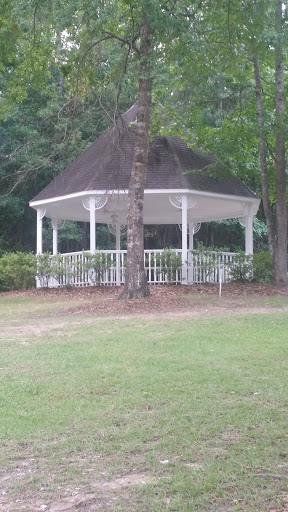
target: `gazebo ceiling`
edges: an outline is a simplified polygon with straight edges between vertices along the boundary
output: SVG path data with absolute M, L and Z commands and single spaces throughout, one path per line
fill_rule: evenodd
M 157 136 L 150 145 L 148 166 L 144 200 L 144 224 L 175 224 L 181 222 L 181 208 L 175 208 L 169 200 L 169 196 L 187 194 L 191 207 L 188 211 L 188 217 L 193 221 L 206 221 L 245 216 L 249 212 L 256 214 L 259 204 L 257 196 L 238 179 L 223 178 L 219 180 L 205 174 L 205 168 L 215 160 L 211 157 L 191 149 L 179 138 L 170 136 Z M 43 208 L 47 217 L 84 221 L 89 222 L 89 212 L 83 205 L 83 201 L 92 195 L 108 195 L 108 200 L 104 207 L 96 211 L 96 223 L 111 223 L 111 215 L 118 215 L 118 221 L 125 224 L 127 213 L 127 194 L 132 165 L 135 137 L 135 129 L 133 124 L 136 119 L 138 107 L 136 103 L 93 143 L 88 149 L 72 162 L 46 187 L 29 203 L 34 209 Z

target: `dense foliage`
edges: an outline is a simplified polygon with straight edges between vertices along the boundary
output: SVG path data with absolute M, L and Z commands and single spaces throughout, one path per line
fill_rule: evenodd
M 287 58 L 287 12 L 285 3 L 273 0 L 259 2 L 243 1 L 188 2 L 184 0 L 161 2 L 154 0 L 93 1 L 89 2 L 70 0 L 31 2 L 8 0 L 2 4 L 0 31 L 1 56 L 0 63 L 0 253 L 16 250 L 32 251 L 35 246 L 35 213 L 29 210 L 28 202 L 59 172 L 112 122 L 120 111 L 126 110 L 137 97 L 139 46 L 143 10 L 147 13 L 153 39 L 153 50 L 149 55 L 149 66 L 153 88 L 154 115 L 152 119 L 151 136 L 156 132 L 180 135 L 192 147 L 215 154 L 218 158 L 210 173 L 217 176 L 227 174 L 240 177 L 247 185 L 264 198 L 264 208 L 253 226 L 257 250 L 270 249 L 275 268 L 274 252 L 281 249 L 285 261 L 287 252 L 278 242 L 286 225 L 279 209 L 286 191 L 285 176 L 280 185 L 279 149 L 287 137 L 286 111 L 279 109 L 279 70 Z M 232 221 L 205 224 L 197 236 L 199 240 L 209 245 L 229 246 L 230 251 L 243 249 L 243 231 L 238 222 Z M 82 250 L 87 236 L 87 228 L 83 225 L 69 225 L 62 232 L 61 251 Z M 169 246 L 177 245 L 179 235 L 173 227 L 160 227 L 157 232 L 151 227 L 146 229 L 146 246 L 156 247 L 162 236 Z M 259 123 L 255 69 L 257 64 L 261 73 L 263 128 Z M 266 152 L 267 182 L 259 161 L 259 140 L 264 142 Z M 105 227 L 100 227 L 100 247 L 111 247 L 113 243 Z M 45 248 L 50 251 L 51 231 L 46 223 Z M 158 100 L 166 107 L 159 116 Z M 264 216 L 268 221 L 268 232 L 263 224 Z

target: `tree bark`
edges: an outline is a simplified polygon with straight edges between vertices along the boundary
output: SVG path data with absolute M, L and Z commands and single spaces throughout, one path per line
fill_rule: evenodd
M 263 107 L 263 100 L 261 78 L 259 64 L 257 56 L 253 56 L 253 61 L 255 84 L 256 105 L 257 113 L 257 119 L 259 139 L 259 154 L 261 177 L 261 184 L 263 208 L 267 226 L 269 248 L 272 260 L 272 268 L 275 268 L 274 258 L 275 254 L 275 239 L 276 235 L 275 230 L 275 226 L 273 220 L 272 211 L 269 199 L 269 182 L 268 177 L 267 156 L 265 134 L 265 129 Z
M 144 266 L 144 240 L 143 217 L 144 190 L 146 179 L 148 160 L 150 121 L 151 95 L 152 82 L 151 84 L 149 57 L 152 49 L 152 33 L 146 13 L 143 10 L 140 37 L 140 46 L 139 55 L 140 59 L 138 85 L 138 110 L 134 153 L 132 169 L 129 186 L 128 199 L 127 232 L 127 263 L 124 288 L 120 298 L 125 299 L 130 299 L 141 298 L 149 295 L 149 291 Z
M 276 209 L 276 218 L 274 222 L 271 206 L 269 200 L 269 188 L 266 147 L 262 89 L 261 78 L 258 59 L 255 55 L 253 59 L 257 113 L 257 117 L 259 137 L 259 151 L 263 207 L 267 226 L 269 247 L 272 260 L 272 278 L 274 283 L 278 286 L 287 285 L 287 214 L 286 195 L 287 191 L 286 172 L 285 143 L 285 139 L 283 127 L 284 112 L 285 108 L 284 101 L 284 73 L 282 39 L 282 4 L 281 0 L 276 0 L 275 17 L 275 31 L 276 35 L 275 52 L 275 110 L 276 114 L 275 151 Z
M 275 271 L 273 277 L 277 285 L 287 285 L 287 217 L 286 194 L 287 185 L 286 178 L 285 138 L 284 131 L 284 112 L 285 108 L 284 99 L 284 69 L 283 58 L 282 35 L 282 0 L 277 0 L 275 10 L 275 30 L 276 34 L 275 51 L 275 100 L 276 122 L 275 145 L 276 190 L 276 233 L 275 256 Z

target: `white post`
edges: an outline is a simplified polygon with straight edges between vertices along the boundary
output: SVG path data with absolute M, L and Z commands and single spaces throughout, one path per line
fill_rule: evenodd
M 245 254 L 248 255 L 253 255 L 253 216 L 250 212 L 245 218 Z
M 58 252 L 58 219 L 52 219 L 53 238 L 53 255 L 56 255 Z
M 182 199 L 182 282 L 183 284 L 187 284 L 187 232 L 187 196 L 183 194 Z
M 117 251 L 120 251 L 120 229 L 121 227 L 119 222 L 116 222 L 116 226 L 115 224 L 116 230 L 116 273 L 116 285 L 119 286 L 120 286 L 121 282 L 120 281 L 120 253 Z
M 193 256 L 191 252 L 192 250 L 193 252 L 194 244 L 194 224 L 193 222 L 189 222 L 188 227 L 189 225 L 189 239 L 188 252 L 189 250 L 188 257 L 188 284 L 192 284 L 193 280 Z
M 115 226 L 116 228 L 116 250 L 120 250 L 120 227 L 121 227 L 119 223 L 117 222 Z
M 90 208 L 89 206 L 90 214 L 90 250 L 91 254 L 94 254 L 96 249 L 96 224 L 95 205 L 95 200 L 94 196 L 91 196 L 89 201 L 90 203 Z
M 194 224 L 193 222 L 189 222 L 189 251 L 193 251 L 194 245 Z
M 37 235 L 36 250 L 37 254 L 42 254 L 43 250 L 42 246 L 42 242 L 43 222 L 43 210 L 41 209 L 37 209 Z

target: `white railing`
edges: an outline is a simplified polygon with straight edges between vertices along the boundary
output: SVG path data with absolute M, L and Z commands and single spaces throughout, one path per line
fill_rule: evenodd
M 182 262 L 182 249 L 164 250 L 144 250 L 146 276 L 149 284 L 163 284 L 172 283 L 177 284 L 186 283 L 190 284 L 197 283 L 216 283 L 229 281 L 231 267 L 237 253 L 210 251 L 188 252 L 184 266 Z M 58 256 L 54 271 L 54 277 L 49 278 L 49 287 L 100 285 L 122 285 L 125 281 L 125 273 L 127 258 L 127 250 L 104 250 L 98 251 L 93 256 L 86 252 L 66 253 Z
M 104 251 L 96 251 L 95 255 L 85 252 L 65 253 L 61 255 L 63 263 L 63 271 L 57 279 L 53 278 L 50 279 L 49 286 L 53 287 L 70 285 L 75 286 L 100 285 L 120 285 L 124 283 L 125 270 L 126 266 L 127 251 L 106 250 Z
M 211 283 L 228 282 L 230 279 L 230 271 L 237 253 L 212 251 L 194 251 L 188 254 L 188 283 Z
M 164 284 L 171 283 L 178 284 L 182 282 L 182 274 L 183 274 L 181 261 L 182 255 L 182 249 L 165 250 L 144 250 L 145 266 L 147 281 L 150 284 Z M 172 253 L 175 255 L 173 259 L 171 257 Z

